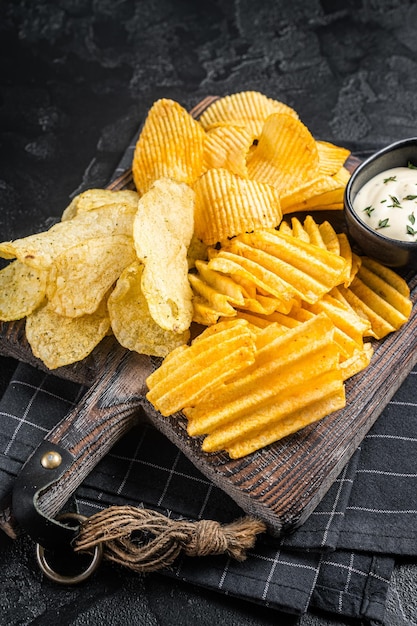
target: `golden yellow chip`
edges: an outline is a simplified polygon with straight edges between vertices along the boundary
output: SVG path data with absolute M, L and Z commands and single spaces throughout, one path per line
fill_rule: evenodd
M 99 209 L 105 206 L 120 204 L 128 205 L 134 213 L 136 210 L 139 197 L 137 192 L 132 190 L 119 190 L 101 189 L 93 188 L 76 195 L 68 206 L 63 212 L 61 220 L 64 221 L 72 218 L 79 213 Z
M 345 286 L 348 286 L 353 279 L 357 272 L 359 268 L 360 262 L 360 258 L 353 254 L 348 238 L 345 233 L 339 233 L 337 236 L 339 244 L 339 253 L 341 257 L 345 259 L 347 265 L 345 278 L 344 283 Z
M 343 202 L 344 187 L 332 177 L 323 175 L 318 175 L 312 179 L 305 181 L 295 187 L 282 190 L 280 196 L 284 215 L 288 213 L 299 211 L 308 211 L 316 209 L 325 209 L 328 205 Z
M 211 327 L 209 334 L 204 331 L 188 348 L 178 348 L 172 352 L 157 370 L 146 379 L 149 390 L 146 397 L 164 416 L 171 415 L 185 406 L 191 406 L 195 403 L 211 389 L 213 389 L 254 361 L 255 345 L 254 336 L 245 320 L 235 320 L 228 322 L 222 322 Z
M 383 281 L 374 278 L 376 276 L 364 271 L 362 267 L 350 285 L 349 290 L 359 299 L 362 304 L 362 311 L 367 315 L 371 322 L 372 327 L 378 338 L 382 338 L 387 332 L 383 329 L 385 325 L 379 326 L 379 319 L 382 318 L 387 325 L 388 332 L 399 329 L 408 319 L 411 309 L 412 304 L 410 300 L 406 298 L 391 288 Z M 381 292 L 376 285 L 380 285 L 380 288 L 385 290 Z
M 289 236 L 292 236 L 293 234 L 292 228 L 288 222 L 283 219 L 281 223 L 278 228 L 279 232 L 281 232 Z
M 143 269 L 143 265 L 136 261 L 126 268 L 122 273 L 108 299 L 108 307 L 111 325 L 114 335 L 121 345 L 130 350 L 143 354 L 161 357 L 165 357 L 169 352 L 179 346 L 187 343 L 190 337 L 189 329 L 182 334 L 162 329 L 151 317 L 147 303 L 141 289 L 141 281 Z
M 389 302 L 390 294 L 394 299 L 394 303 L 398 302 L 396 293 L 400 294 L 405 299 L 400 306 L 403 307 L 403 312 L 408 315 L 411 311 L 411 304 L 409 299 L 410 295 L 410 290 L 406 281 L 398 274 L 393 270 L 385 266 L 376 260 L 363 256 L 361 260 L 360 268 L 365 268 L 368 270 L 367 274 L 369 277 L 370 271 L 374 276 L 374 282 L 379 278 L 382 282 L 376 282 L 374 283 L 377 288 L 382 288 L 384 296 Z M 394 291 L 388 288 L 391 287 Z
M 324 249 L 328 249 L 326 244 L 323 239 L 322 232 L 318 223 L 316 223 L 312 216 L 308 215 L 305 219 L 303 225 L 304 229 L 307 233 L 309 237 L 309 242 Z M 339 253 L 338 249 L 337 251 L 332 251 L 336 254 Z
M 55 259 L 50 269 L 46 293 L 49 301 L 49 307 L 61 316 L 76 317 L 94 312 L 107 293 L 112 287 L 126 266 L 131 264 L 136 257 L 132 237 L 124 235 L 109 235 L 104 237 L 89 239 L 66 250 Z
M 311 424 L 344 407 L 346 403 L 345 390 L 340 384 L 338 376 L 327 375 L 328 380 L 321 380 L 322 389 L 319 394 L 310 393 L 306 400 L 307 405 L 299 409 L 277 421 L 270 426 L 256 432 L 249 438 L 237 439 L 227 446 L 227 451 L 231 459 L 238 459 L 256 451 L 302 429 Z
M 338 290 L 342 296 L 359 315 L 369 320 L 372 332 L 368 334 L 378 339 L 381 339 L 390 333 L 396 330 L 394 326 L 385 319 L 384 310 L 380 313 L 375 311 L 374 308 L 364 301 L 368 294 L 374 300 L 376 300 L 375 295 L 371 290 L 367 290 L 365 286 L 355 278 L 353 282 L 355 283 L 355 291 L 352 290 L 352 285 L 346 288 L 339 285 Z M 367 291 L 367 293 L 363 293 L 363 291 Z
M 316 314 L 324 313 L 332 320 L 336 327 L 345 333 L 355 342 L 356 346 L 362 347 L 363 339 L 364 336 L 369 336 L 371 326 L 369 321 L 361 317 L 349 306 L 341 302 L 329 294 L 325 294 L 321 299 L 312 305 L 304 304 L 306 309 Z
M 194 206 L 194 192 L 188 185 L 168 179 L 159 179 L 140 199 L 133 229 L 134 243 L 138 259 L 144 263 L 144 269 L 142 277 L 142 291 L 147 301 L 149 311 L 155 322 L 165 330 L 182 333 L 189 328 L 193 315 L 192 298 L 193 294 L 188 279 L 188 266 L 187 251 L 193 232 Z
M 95 313 L 76 318 L 62 316 L 52 311 L 48 305 L 38 308 L 26 318 L 26 335 L 34 356 L 39 358 L 50 370 L 80 361 L 90 354 L 93 350 L 106 335 L 110 328 L 110 322 L 104 302 Z
M 198 276 L 190 273 L 189 280 L 194 293 L 193 301 L 194 309 L 195 307 L 196 301 L 201 303 L 204 302 L 218 312 L 218 317 L 223 316 L 234 317 L 236 313 L 233 300 L 227 295 L 219 291 L 208 284 Z M 243 298 L 241 304 L 245 304 Z M 194 322 L 195 318 L 195 312 L 194 315 Z
M 230 123 L 236 125 L 246 126 L 257 136 L 259 136 L 266 118 L 273 113 L 283 113 L 298 118 L 296 111 L 287 105 L 279 101 L 272 99 L 257 91 L 243 91 L 223 97 L 217 100 L 207 108 L 200 118 L 200 122 L 204 129 L 207 130 L 222 123 Z
M 132 165 L 133 180 L 140 195 L 146 193 L 158 178 L 170 178 L 178 182 L 192 184 L 201 173 L 203 166 L 203 156 L 205 133 L 200 124 L 177 102 L 167 99 L 160 99 L 154 103 L 149 112 L 135 147 Z
M 371 359 L 373 355 L 373 346 L 368 342 L 364 344 L 363 349 L 355 352 L 349 357 L 344 360 L 341 360 L 340 365 L 340 369 L 342 374 L 343 380 L 347 380 L 367 367 L 370 363 Z
M 319 173 L 319 158 L 315 140 L 305 125 L 298 119 L 289 115 L 276 113 L 269 116 L 265 122 L 257 145 L 248 158 L 248 174 L 251 179 L 274 186 L 280 194 L 280 198 L 287 197 L 293 189 L 297 188 L 318 177 Z
M 335 145 L 329 142 L 321 141 L 316 142 L 319 156 L 320 172 L 330 176 L 336 175 L 344 165 L 351 153 L 348 149 Z
M 16 260 L 11 262 L 0 271 L 0 321 L 11 321 L 21 319 L 33 312 L 37 307 L 41 305 L 45 297 L 48 272 L 41 270 L 37 270 Z
M 235 250 L 240 249 L 239 253 L 250 259 L 258 261 L 266 268 L 285 282 L 292 295 L 298 296 L 309 302 L 314 302 L 325 293 L 342 282 L 346 272 L 346 262 L 343 258 L 324 249 L 301 240 L 276 231 L 262 230 L 240 236 L 230 243 L 230 248 Z
M 247 172 L 246 159 L 254 140 L 254 135 L 250 131 L 243 127 L 231 125 L 225 125 L 214 128 L 208 132 L 205 142 L 204 149 L 204 170 L 213 169 L 224 168 L 235 174 L 247 178 Z
M 307 382 L 303 382 L 298 385 L 294 384 L 281 394 L 277 395 L 269 404 L 247 414 L 241 423 L 233 422 L 223 428 L 218 428 L 212 431 L 203 441 L 202 448 L 204 452 L 214 452 L 225 449 L 229 450 L 236 440 L 240 442 L 245 441 L 261 432 L 273 427 L 275 438 L 279 432 L 279 438 L 286 436 L 313 422 L 317 421 L 327 414 L 329 409 L 326 403 L 326 412 L 320 413 L 316 409 L 312 415 L 309 410 L 310 405 L 318 403 L 329 397 L 333 398 L 336 394 L 339 401 L 335 406 L 332 402 L 332 411 L 345 406 L 345 398 L 342 374 L 333 363 L 329 370 L 316 375 Z M 264 438 L 263 446 L 267 445 Z M 272 443 L 275 439 L 267 443 Z
M 249 296 L 248 292 L 245 290 L 244 286 L 234 280 L 230 277 L 210 269 L 207 262 L 200 260 L 196 260 L 196 267 L 201 278 L 209 285 L 219 292 L 227 296 L 233 304 L 238 306 L 244 303 L 244 299 Z
M 194 186 L 196 194 L 195 223 L 195 235 L 208 245 L 212 245 L 242 233 L 260 228 L 275 227 L 281 222 L 282 216 L 278 194 L 272 186 L 255 181 L 244 179 L 225 169 L 221 168 L 209 170 L 199 178 Z
M 55 258 L 68 249 L 89 239 L 97 238 L 115 234 L 131 236 L 132 232 L 134 216 L 130 207 L 121 204 L 104 207 L 100 212 L 100 219 L 93 211 L 85 212 L 78 214 L 72 219 L 57 223 L 48 230 L 19 239 L 0 244 L 0 257 L 8 259 L 17 258 L 22 262 L 34 268 L 41 269 L 48 269 Z
M 341 250 L 340 241 L 338 235 L 332 225 L 327 221 L 323 221 L 319 226 L 319 231 L 323 242 L 326 248 L 331 252 L 339 255 L 344 256 L 343 254 L 341 255 Z M 350 263 L 349 266 L 350 269 Z
M 232 431 L 244 436 L 253 429 L 266 424 L 262 417 L 262 410 L 292 394 L 294 388 L 304 384 L 308 384 L 311 379 L 324 372 L 338 369 L 339 353 L 333 341 L 333 323 L 324 315 L 314 317 L 311 321 L 284 332 L 274 324 L 264 330 L 268 335 L 268 340 L 256 353 L 254 362 L 217 390 L 206 395 L 197 406 L 183 409 L 189 421 L 186 428 L 191 436 L 216 432 L 216 438 L 221 435 L 222 441 L 221 446 L 225 446 Z M 275 332 L 275 337 L 271 338 L 271 332 Z M 302 406 L 303 400 L 302 396 L 299 400 Z M 255 422 L 251 417 L 256 414 Z M 283 412 L 288 411 L 288 405 Z M 214 437 L 208 441 L 214 441 Z
M 292 217 L 291 220 L 292 235 L 296 238 L 306 242 L 310 243 L 310 237 L 307 231 L 305 230 L 303 225 L 299 219 L 295 217 Z
M 226 250 L 220 250 L 216 257 L 210 259 L 208 266 L 210 269 L 230 275 L 236 280 L 241 277 L 251 284 L 255 287 L 255 294 L 251 297 L 256 298 L 256 289 L 260 288 L 267 292 L 289 306 L 292 306 L 294 294 L 289 292 L 288 286 L 275 272 L 270 270 L 256 261 L 239 254 Z
M 238 316 L 235 309 L 231 314 L 225 315 L 220 314 L 218 308 L 209 303 L 207 300 L 196 295 L 193 299 L 193 322 L 200 325 L 207 326 L 212 326 L 218 322 L 228 318 Z

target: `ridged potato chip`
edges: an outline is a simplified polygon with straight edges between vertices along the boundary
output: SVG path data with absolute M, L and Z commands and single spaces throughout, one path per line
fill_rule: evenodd
M 21 319 L 33 312 L 37 307 L 41 305 L 45 297 L 48 272 L 43 270 L 38 270 L 24 264 L 17 260 L 11 262 L 0 271 L 0 321 L 11 321 Z
M 361 256 L 361 265 L 349 287 L 338 286 L 338 291 L 345 300 L 362 316 L 369 320 L 374 338 L 380 339 L 404 325 L 408 319 L 412 308 L 412 303 L 409 297 L 409 289 L 406 281 L 393 271 L 374 260 Z
M 175 349 L 156 371 L 147 378 L 147 385 L 149 390 L 146 397 L 163 415 L 167 416 L 179 411 L 182 407 L 192 405 L 197 402 L 203 395 L 240 371 L 254 360 L 255 348 L 254 336 L 247 322 L 243 320 L 218 323 L 204 332 L 187 347 Z
M 259 136 L 266 118 L 271 114 L 277 112 L 286 114 L 298 118 L 296 111 L 287 105 L 277 100 L 272 99 L 257 91 L 244 91 L 222 97 L 209 106 L 200 117 L 200 122 L 204 129 L 208 130 L 222 123 L 230 123 L 236 125 L 243 125 L 250 129 L 255 135 Z
M 112 331 L 120 344 L 131 351 L 154 356 L 164 357 L 178 346 L 186 344 L 191 336 L 188 329 L 182 334 L 162 329 L 151 317 L 147 303 L 141 288 L 141 282 L 143 270 L 143 265 L 136 261 L 124 269 L 108 299 L 108 309 Z
M 281 222 L 282 216 L 278 194 L 272 186 L 255 181 L 242 178 L 223 168 L 213 169 L 209 170 L 198 179 L 194 186 L 196 195 L 195 216 L 195 235 L 208 245 L 212 245 L 245 232 L 260 228 L 275 227 Z
M 132 172 L 136 189 L 141 195 L 148 191 L 154 182 L 160 178 L 170 178 L 178 182 L 192 184 L 202 172 L 205 133 L 200 123 L 195 120 L 181 105 L 171 99 L 160 99 L 154 103 L 149 112 L 135 147 L 132 164 Z
M 91 352 L 107 334 L 110 328 L 110 322 L 105 304 L 101 303 L 97 310 L 92 314 L 74 318 L 63 316 L 56 313 L 47 305 L 38 308 L 26 318 L 26 335 L 34 356 L 39 358 L 51 370 L 80 361 L 90 354 Z
M 334 287 L 343 282 L 346 271 L 346 261 L 339 256 L 319 247 L 276 231 L 268 230 L 262 230 L 240 236 L 229 244 L 230 249 L 239 250 L 241 255 L 252 259 L 257 258 L 264 266 L 282 279 L 292 290 L 293 295 L 297 295 L 309 302 L 313 302 Z
M 284 305 L 286 310 L 290 310 L 294 298 L 294 294 L 289 292 L 287 284 L 273 271 L 251 259 L 231 251 L 221 249 L 215 257 L 211 258 L 208 265 L 210 269 L 230 275 L 236 280 L 242 278 L 253 286 L 255 291 L 253 296 L 255 299 L 257 290 L 262 289 L 278 299 Z
M 137 257 L 144 265 L 142 280 L 142 291 L 146 299 L 151 316 L 164 330 L 182 333 L 189 328 L 193 315 L 192 298 L 193 294 L 188 279 L 188 267 L 187 250 L 192 238 L 194 218 L 194 192 L 188 185 L 168 179 L 158 179 L 149 190 L 140 199 L 133 227 L 133 236 Z
M 250 154 L 247 165 L 249 177 L 260 182 L 267 183 L 275 187 L 282 198 L 289 195 L 292 190 L 301 186 L 318 177 L 319 173 L 319 157 L 316 142 L 307 127 L 298 119 L 290 115 L 276 113 L 269 116 L 266 120 L 256 148 Z
M 206 394 L 196 406 L 185 407 L 184 412 L 188 419 L 187 432 L 193 436 L 216 432 L 230 424 L 244 435 L 246 426 L 251 422 L 251 415 L 274 402 L 275 398 L 293 386 L 305 383 L 313 376 L 312 372 L 326 371 L 332 367 L 337 367 L 338 353 L 333 341 L 333 324 L 325 315 L 315 317 L 311 322 L 283 332 L 273 324 L 263 332 L 268 336 L 268 342 L 257 341 L 262 345 L 256 352 L 254 362 L 218 389 Z M 310 370 L 308 363 L 309 359 L 315 361 Z
M 86 240 L 66 250 L 56 257 L 50 269 L 46 293 L 49 301 L 49 307 L 61 316 L 76 317 L 94 312 L 106 294 L 112 287 L 126 266 L 131 264 L 136 257 L 132 236 L 122 235 L 109 235 L 102 237 Z
M 268 427 L 261 429 L 250 437 L 235 439 L 226 449 L 231 459 L 237 459 L 252 453 L 285 437 L 296 432 L 338 410 L 342 409 L 346 404 L 345 388 L 341 386 L 338 375 L 330 372 L 327 376 L 323 376 L 319 382 L 320 391 L 318 393 L 310 392 L 306 399 L 306 406 L 299 409 L 295 409 L 293 413 L 288 414 Z
M 211 129 L 207 134 L 204 146 L 204 170 L 216 168 L 224 168 L 235 174 L 246 178 L 248 177 L 246 161 L 249 151 L 253 143 L 255 138 L 254 134 L 244 127 L 229 124 Z
M 337 174 L 346 162 L 351 153 L 351 151 L 343 147 L 334 145 L 333 143 L 318 140 L 316 143 L 319 156 L 320 172 L 323 174 L 331 176 Z

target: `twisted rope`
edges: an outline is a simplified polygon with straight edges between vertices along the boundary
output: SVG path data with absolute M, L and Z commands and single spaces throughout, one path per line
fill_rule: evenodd
M 129 506 L 112 506 L 92 516 L 82 523 L 74 546 L 76 551 L 92 551 L 98 543 L 103 545 L 104 557 L 119 564 L 141 573 L 156 571 L 171 565 L 181 552 L 191 557 L 226 554 L 239 561 L 245 560 L 247 550 L 254 546 L 257 535 L 266 531 L 266 525 L 258 519 L 247 516 L 225 525 L 212 520 L 204 520 L 193 522 L 182 520 L 174 520 L 155 511 Z

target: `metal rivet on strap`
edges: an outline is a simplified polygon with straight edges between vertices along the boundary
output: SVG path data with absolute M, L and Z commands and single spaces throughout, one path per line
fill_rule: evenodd
M 62 459 L 61 455 L 57 451 L 53 451 L 46 452 L 42 457 L 40 462 L 42 466 L 46 469 L 55 469 L 61 465 Z

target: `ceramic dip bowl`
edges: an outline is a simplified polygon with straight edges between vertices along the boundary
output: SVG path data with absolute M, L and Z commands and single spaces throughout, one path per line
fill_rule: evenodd
M 349 235 L 358 245 L 363 253 L 378 260 L 389 267 L 400 267 L 409 266 L 417 269 L 417 137 L 398 141 L 382 149 L 359 165 L 352 175 L 346 187 L 344 198 L 345 214 Z

